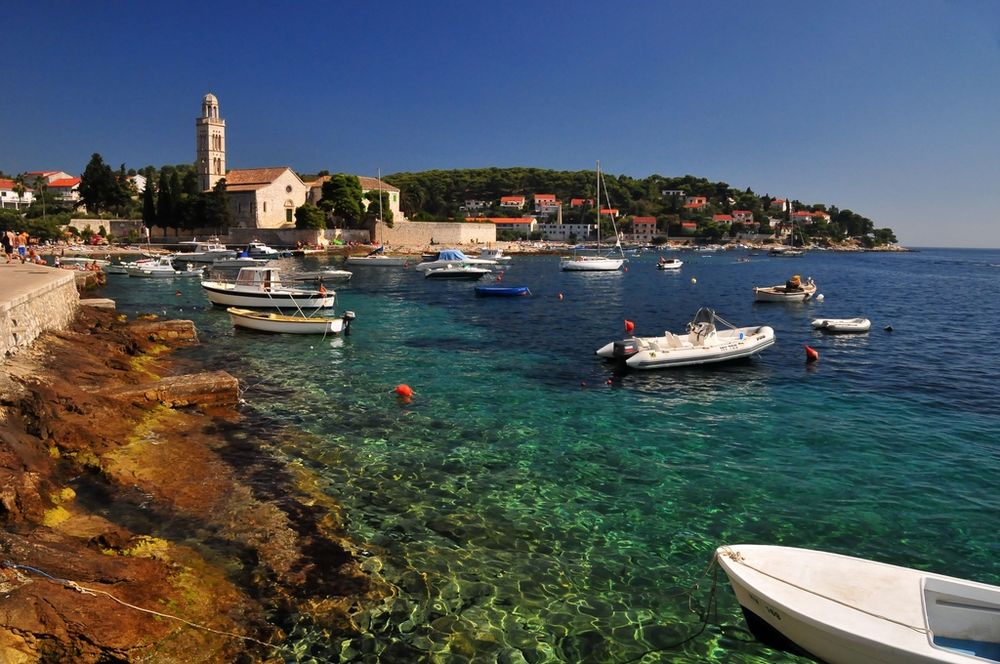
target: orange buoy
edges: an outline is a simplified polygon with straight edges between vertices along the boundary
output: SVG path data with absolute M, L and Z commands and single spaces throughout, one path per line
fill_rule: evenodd
M 630 334 L 635 330 L 635 325 L 633 321 L 626 319 L 624 321 L 624 327 L 626 334 Z
M 805 350 L 806 354 L 806 362 L 808 363 L 815 362 L 819 360 L 819 353 L 814 349 L 808 345 L 804 345 Z
M 406 384 L 400 384 L 394 389 L 395 393 L 399 396 L 407 399 L 413 396 L 414 392 L 412 388 Z

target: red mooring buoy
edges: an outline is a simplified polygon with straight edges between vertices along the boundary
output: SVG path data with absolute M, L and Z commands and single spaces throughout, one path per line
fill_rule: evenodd
M 399 396 L 407 399 L 412 397 L 414 393 L 413 389 L 409 386 L 405 384 L 400 384 L 394 389 L 395 393 Z
M 806 354 L 806 362 L 809 363 L 815 362 L 819 360 L 819 353 L 813 348 L 807 345 L 804 345 L 805 350 Z

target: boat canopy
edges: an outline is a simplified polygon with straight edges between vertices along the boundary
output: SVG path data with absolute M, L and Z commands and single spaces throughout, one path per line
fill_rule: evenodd
M 696 313 L 692 321 L 692 324 L 696 324 L 701 322 L 705 322 L 711 325 L 715 325 L 716 316 L 715 311 L 707 307 L 701 307 Z
M 453 249 L 447 249 L 439 252 L 437 260 L 442 261 L 466 261 L 470 259 L 461 250 Z

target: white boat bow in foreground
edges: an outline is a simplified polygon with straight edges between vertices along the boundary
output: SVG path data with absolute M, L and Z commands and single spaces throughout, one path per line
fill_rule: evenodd
M 754 545 L 720 546 L 715 555 L 731 584 L 751 630 L 765 644 L 788 650 L 800 650 L 830 664 L 897 664 L 927 662 L 970 664 L 977 662 L 1000 662 L 1000 587 L 832 553 L 778 546 Z
M 597 355 L 606 359 L 615 360 L 632 369 L 657 369 L 681 366 L 721 362 L 748 357 L 774 344 L 775 338 L 773 329 L 768 326 L 737 327 L 727 322 L 710 309 L 702 307 L 688 325 L 686 333 L 675 334 L 668 331 L 658 337 L 630 337 L 607 344 L 596 351 Z M 719 330 L 715 322 L 721 323 L 727 327 Z

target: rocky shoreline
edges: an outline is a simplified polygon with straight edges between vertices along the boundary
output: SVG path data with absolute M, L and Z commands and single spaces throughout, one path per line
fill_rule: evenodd
M 0 386 L 0 583 L 4 609 L 0 616 L 0 661 L 130 662 L 135 661 L 219 662 L 280 661 L 290 658 L 286 634 L 304 625 L 343 639 L 361 632 L 354 619 L 393 595 L 368 562 L 368 553 L 345 539 L 340 507 L 316 489 L 308 470 L 288 467 L 269 452 L 273 445 L 239 409 L 237 381 L 224 372 L 204 373 L 170 357 L 171 348 L 197 342 L 193 326 L 182 321 L 128 320 L 113 311 L 84 307 L 68 331 L 42 335 L 29 350 L 6 360 Z

